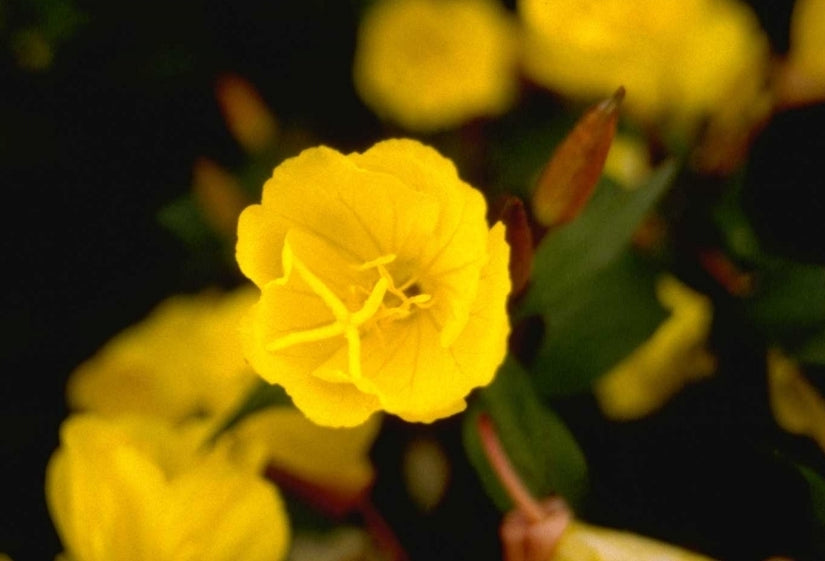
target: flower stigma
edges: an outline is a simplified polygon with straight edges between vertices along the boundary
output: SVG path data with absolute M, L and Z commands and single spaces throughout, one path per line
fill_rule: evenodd
M 348 358 L 348 373 L 327 371 L 315 374 L 329 382 L 342 383 L 362 381 L 361 360 L 361 338 L 376 326 L 385 326 L 389 323 L 408 318 L 418 308 L 429 308 L 432 304 L 431 295 L 423 292 L 417 277 L 411 277 L 398 286 L 386 266 L 396 261 L 396 254 L 387 254 L 352 267 L 357 272 L 375 270 L 379 276 L 370 289 L 358 284 L 350 285 L 348 291 L 351 297 L 345 302 L 320 278 L 316 275 L 296 256 L 289 243 L 285 241 L 282 256 L 284 275 L 274 281 L 285 286 L 294 272 L 328 307 L 334 318 L 333 322 L 308 329 L 288 333 L 272 341 L 266 346 L 266 350 L 273 353 L 298 345 L 343 336 L 347 344 Z M 347 304 L 352 300 L 360 302 L 353 312 Z M 376 332 L 380 337 L 381 331 L 377 328 Z

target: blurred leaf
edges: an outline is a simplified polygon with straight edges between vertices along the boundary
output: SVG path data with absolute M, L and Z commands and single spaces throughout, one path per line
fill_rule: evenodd
M 586 390 L 592 382 L 646 341 L 667 316 L 667 312 L 657 300 L 655 292 L 656 271 L 646 266 L 630 252 L 624 252 L 613 264 L 594 275 L 585 282 L 570 288 L 565 299 L 559 301 L 543 316 L 545 325 L 544 340 L 530 366 L 536 377 L 536 385 L 544 395 L 567 394 Z
M 570 224 L 549 234 L 539 246 L 535 256 L 532 282 L 520 311 L 521 316 L 539 315 L 544 322 L 545 332 L 535 357 L 529 360 L 531 369 L 538 373 L 537 386 L 547 395 L 580 391 L 644 341 L 667 316 L 655 298 L 654 273 L 626 250 L 639 223 L 673 181 L 676 167 L 673 162 L 659 168 L 648 183 L 636 190 L 626 191 L 603 179 L 584 213 Z
M 175 200 L 159 210 L 157 216 L 159 223 L 166 228 L 178 238 L 190 246 L 198 246 L 207 243 L 213 243 L 217 236 L 206 221 L 198 205 L 189 194 Z
M 725 240 L 725 244 L 735 258 L 756 262 L 761 259 L 761 250 L 757 236 L 744 212 L 741 199 L 742 180 L 740 176 L 727 184 L 718 203 L 714 207 L 712 213 L 713 219 Z
M 610 265 L 630 242 L 632 236 L 640 222 L 671 184 L 675 176 L 676 166 L 674 162 L 668 162 L 659 167 L 646 185 L 631 191 L 624 190 L 606 180 L 602 180 L 588 206 L 576 220 L 560 229 L 549 233 L 536 250 L 532 285 L 521 310 L 527 315 L 534 313 L 552 313 L 554 307 L 568 297 L 570 291 L 591 279 L 599 271 Z
M 810 495 L 811 507 L 813 511 L 812 530 L 815 541 L 815 546 L 819 551 L 820 554 L 825 555 L 825 478 L 813 470 L 803 465 L 796 464 L 797 468 L 807 482 Z
M 757 289 L 752 298 L 747 301 L 746 309 L 757 327 L 770 339 L 776 341 L 793 355 L 803 360 L 821 364 L 825 363 L 825 267 L 798 263 L 786 260 L 772 259 L 771 264 L 760 271 L 757 277 Z
M 557 107 L 524 106 L 492 124 L 495 129 L 489 135 L 489 163 L 494 180 L 490 182 L 491 188 L 519 196 L 525 200 L 529 200 L 539 175 L 556 147 L 575 125 L 575 113 L 559 112 Z
M 825 329 L 815 335 L 806 339 L 804 343 L 798 348 L 794 354 L 801 362 L 814 364 L 825 365 Z
M 771 333 L 790 335 L 825 327 L 825 267 L 798 263 L 782 260 L 774 263 L 759 274 L 757 290 L 750 302 L 749 309 L 754 320 L 764 327 Z
M 538 497 L 559 493 L 572 505 L 581 504 L 587 489 L 587 468 L 585 458 L 575 439 L 558 416 L 545 406 L 537 397 L 528 375 L 514 360 L 508 359 L 500 369 L 494 382 L 480 391 L 464 418 L 463 433 L 465 449 L 487 492 L 501 510 L 508 510 L 512 504 L 491 468 L 483 451 L 477 429 L 478 416 L 486 411 L 492 419 L 503 446 L 525 485 Z

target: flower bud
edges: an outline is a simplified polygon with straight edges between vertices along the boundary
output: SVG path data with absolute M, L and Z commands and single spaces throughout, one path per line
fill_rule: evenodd
M 619 115 L 618 110 L 625 93 L 624 87 L 620 87 L 610 98 L 604 100 L 587 111 L 557 149 L 542 172 L 533 195 L 533 212 L 538 222 L 544 226 L 550 227 L 563 224 L 575 218 L 584 207 L 595 189 L 602 172 L 612 140 L 615 134 Z

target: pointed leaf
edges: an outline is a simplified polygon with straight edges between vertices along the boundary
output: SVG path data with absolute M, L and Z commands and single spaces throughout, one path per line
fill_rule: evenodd
M 522 310 L 525 314 L 547 312 L 568 296 L 569 291 L 586 282 L 598 271 L 608 266 L 628 245 L 637 226 L 671 184 L 675 176 L 676 166 L 673 161 L 659 167 L 647 184 L 633 191 L 624 190 L 605 180 L 601 181 L 594 196 L 582 214 L 573 222 L 547 236 L 539 246 L 535 254 L 533 280 Z
M 488 493 L 500 509 L 507 510 L 513 506 L 488 463 L 481 446 L 477 429 L 477 417 L 483 410 L 491 416 L 503 446 L 515 468 L 526 485 L 536 497 L 544 497 L 554 493 L 560 494 L 572 505 L 580 504 L 587 488 L 587 468 L 584 456 L 575 439 L 558 416 L 538 399 L 528 374 L 512 359 L 508 359 L 498 373 L 494 383 L 480 391 L 464 419 L 464 442 L 468 455 Z

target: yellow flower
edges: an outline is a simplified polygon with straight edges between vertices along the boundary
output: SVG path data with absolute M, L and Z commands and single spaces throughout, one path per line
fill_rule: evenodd
M 641 141 L 631 136 L 618 133 L 611 144 L 604 167 L 604 175 L 610 178 L 624 188 L 631 190 L 643 184 L 651 174 L 652 170 L 647 146 Z
M 355 497 L 367 489 L 374 479 L 374 471 L 368 455 L 381 424 L 379 416 L 375 416 L 361 426 L 346 429 L 323 427 L 311 422 L 299 411 L 291 407 L 274 407 L 244 418 L 227 436 L 236 442 L 234 449 L 238 461 L 257 470 L 270 465 L 346 497 Z
M 216 418 L 227 413 L 241 401 L 257 379 L 245 362 L 237 333 L 241 317 L 257 298 L 259 292 L 251 285 L 224 295 L 212 292 L 191 296 L 175 296 L 162 303 L 142 322 L 125 330 L 107 343 L 97 354 L 77 368 L 70 378 L 67 388 L 67 399 L 72 409 L 93 411 L 109 416 L 131 413 L 150 415 L 175 421 L 197 416 Z
M 790 34 L 790 46 L 787 64 L 781 69 L 777 86 L 781 102 L 788 105 L 798 105 L 825 100 L 825 49 L 823 49 L 823 36 L 825 36 L 825 4 L 820 0 L 796 0 L 792 14 Z
M 525 27 L 524 71 L 538 83 L 573 97 L 595 98 L 607 96 L 622 84 L 627 90 L 625 105 L 630 112 L 647 119 L 671 118 L 678 122 L 689 121 L 707 114 L 735 97 L 742 103 L 750 102 L 742 97 L 756 88 L 747 84 L 761 82 L 767 61 L 768 45 L 756 18 L 745 5 L 735 0 L 645 0 L 630 2 L 623 0 L 518 0 L 518 11 Z
M 683 549 L 673 545 L 633 533 L 591 525 L 573 520 L 566 528 L 560 539 L 552 561 L 713 561 L 708 557 Z
M 657 295 L 662 305 L 671 310 L 671 315 L 653 334 L 650 339 L 596 382 L 594 391 L 602 411 L 609 417 L 622 420 L 639 418 L 657 409 L 676 393 L 690 380 L 710 375 L 715 370 L 715 359 L 704 347 L 710 331 L 712 320 L 712 309 L 710 300 L 671 277 L 663 277 L 657 285 Z
M 465 409 L 465 397 L 473 388 L 490 383 L 505 354 L 509 325 L 505 306 L 510 286 L 508 270 L 509 251 L 500 222 L 490 229 L 485 221 L 486 205 L 482 194 L 460 179 L 453 164 L 434 150 L 410 139 L 379 142 L 367 152 L 345 155 L 326 147 L 311 148 L 279 165 L 265 185 L 261 204 L 245 208 L 239 220 L 237 259 L 242 270 L 263 292 L 244 322 L 242 332 L 245 353 L 254 369 L 266 380 L 284 387 L 300 410 L 319 425 L 353 426 L 364 422 L 375 411 L 384 410 L 410 421 L 430 422 Z
M 61 445 L 49 462 L 46 477 L 46 495 L 50 511 L 68 558 L 72 561 L 128 561 L 197 559 L 203 561 L 276 561 L 284 557 L 289 534 L 288 523 L 281 499 L 275 487 L 256 475 L 231 464 L 221 450 L 201 451 L 197 445 L 204 434 L 202 430 L 175 431 L 160 420 L 134 417 L 111 419 L 84 414 L 67 419 L 61 429 Z
M 354 83 L 364 102 L 381 116 L 412 130 L 424 132 L 456 126 L 474 117 L 500 114 L 510 106 L 516 91 L 516 42 L 512 24 L 502 7 L 490 0 L 388 0 L 377 2 L 365 16 L 360 27 L 354 63 Z
M 810 437 L 825 451 L 825 399 L 800 371 L 797 364 L 777 349 L 771 349 L 767 358 L 770 405 L 777 423 L 784 429 L 789 432 Z

